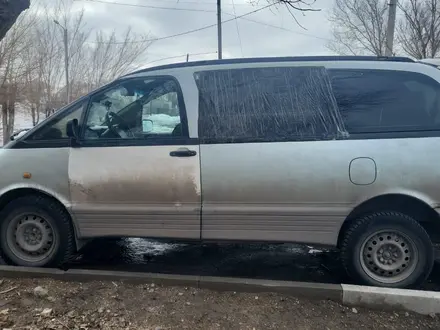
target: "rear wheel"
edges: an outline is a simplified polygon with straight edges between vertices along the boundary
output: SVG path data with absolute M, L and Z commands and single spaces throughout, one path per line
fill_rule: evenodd
M 11 202 L 4 208 L 0 214 L 0 249 L 2 256 L 8 264 L 32 267 L 52 267 L 59 266 L 69 260 L 74 252 L 74 234 L 69 215 L 56 201 L 44 196 L 33 195 L 19 198 Z
M 350 276 L 363 284 L 376 286 L 405 288 L 410 287 L 415 287 L 423 283 L 429 275 L 432 269 L 434 261 L 434 249 L 429 236 L 421 225 L 414 219 L 404 214 L 397 212 L 379 212 L 362 217 L 355 221 L 346 232 L 342 242 L 341 249 L 343 264 Z

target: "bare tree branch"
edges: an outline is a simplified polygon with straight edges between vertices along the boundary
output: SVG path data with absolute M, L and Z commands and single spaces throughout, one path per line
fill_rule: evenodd
M 64 93 L 65 83 L 63 32 L 54 22 L 55 19 L 67 28 L 70 66 L 70 83 L 72 87 L 72 96 L 76 98 L 114 79 L 135 69 L 143 64 L 142 59 L 152 41 L 138 42 L 139 38 L 146 40 L 150 39 L 148 34 L 137 36 L 129 27 L 122 36 L 115 32 L 110 34 L 96 31 L 93 43 L 88 43 L 92 31 L 86 27 L 84 19 L 84 11 L 73 8 L 71 0 L 59 0 L 49 5 L 43 1 L 34 0 L 30 9 L 21 15 L 0 43 L 0 146 L 2 141 L 7 141 L 14 130 L 15 106 L 19 101 L 26 107 L 20 107 L 20 111 L 29 108 L 24 115 L 31 117 L 34 125 L 38 122 L 43 111 L 47 110 L 46 115 L 65 103 Z
M 2 130 L 3 140 L 8 139 L 12 133 L 14 128 L 15 110 L 15 104 L 19 98 L 22 86 L 21 79 L 24 75 L 26 71 L 26 63 L 23 56 L 27 51 L 31 43 L 30 31 L 35 22 L 35 17 L 32 13 L 28 11 L 17 19 L 15 24 L 0 42 L 0 97 Z
M 30 0 L 0 0 L 0 40 L 2 40 L 6 34 L 10 29 L 16 21 L 20 14 L 25 10 L 29 8 L 30 4 Z
M 86 45 L 84 49 L 85 53 L 84 62 L 89 64 L 83 67 L 87 70 L 81 75 L 82 79 L 81 82 L 88 87 L 82 86 L 89 91 L 115 79 L 122 75 L 134 70 L 139 65 L 139 61 L 153 42 L 148 41 L 142 42 L 132 42 L 135 40 L 149 40 L 149 35 L 136 36 L 129 27 L 122 38 L 123 43 L 114 43 L 118 38 L 115 31 L 111 35 L 106 35 L 102 32 L 96 32 L 95 41 L 92 45 Z
M 297 13 L 302 13 L 304 16 L 306 12 L 315 12 L 321 10 L 317 8 L 313 8 L 317 0 L 263 0 L 270 3 L 274 5 L 283 5 L 286 7 L 290 14 L 297 24 L 299 26 L 306 31 L 306 28 L 302 25 L 300 23 L 295 15 Z M 261 0 L 248 0 L 252 4 L 257 4 L 261 2 Z
M 354 55 L 367 54 L 373 54 L 379 56 L 385 55 L 388 3 L 386 0 L 335 0 L 333 10 L 329 18 L 333 25 L 332 32 L 334 40 L 326 46 L 339 54 L 350 54 Z
M 440 0 L 408 0 L 404 3 L 398 6 L 403 13 L 404 18 L 399 22 L 398 29 L 398 39 L 403 49 L 408 55 L 419 59 L 436 57 L 439 53 L 440 49 Z
M 308 0 L 310 1 L 304 0 L 266 0 L 273 3 L 278 3 L 284 5 L 291 8 L 291 9 L 304 12 L 311 11 L 320 11 L 320 9 L 315 8 L 311 7 L 316 3 L 316 0 Z

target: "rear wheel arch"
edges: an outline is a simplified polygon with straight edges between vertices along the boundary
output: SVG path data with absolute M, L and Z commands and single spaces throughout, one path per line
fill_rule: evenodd
M 338 237 L 337 246 L 340 247 L 345 234 L 349 229 L 360 217 L 373 213 L 381 211 L 391 211 L 403 213 L 417 220 L 427 231 L 430 235 L 432 241 L 436 242 L 440 242 L 440 215 L 426 202 L 413 196 L 402 194 L 386 194 L 374 197 L 363 202 L 354 208 L 347 217 L 340 229 Z

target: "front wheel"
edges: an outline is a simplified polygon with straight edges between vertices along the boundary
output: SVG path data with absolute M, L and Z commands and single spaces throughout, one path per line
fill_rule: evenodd
M 355 221 L 346 232 L 341 245 L 342 261 L 349 275 L 362 284 L 376 286 L 402 288 L 416 287 L 422 284 L 428 277 L 432 269 L 434 261 L 434 249 L 429 236 L 422 226 L 413 218 L 398 212 L 378 212 L 363 217 Z
M 21 197 L 11 202 L 4 208 L 0 214 L 0 251 L 3 258 L 8 264 L 31 267 L 54 267 L 59 266 L 68 261 L 74 252 L 74 233 L 69 216 L 65 210 L 55 201 L 43 196 L 33 195 Z

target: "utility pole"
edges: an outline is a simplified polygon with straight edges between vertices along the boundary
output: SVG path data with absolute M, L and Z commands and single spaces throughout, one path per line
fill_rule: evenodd
M 186 62 L 189 62 L 189 52 L 186 57 Z
M 56 20 L 54 20 L 55 24 L 56 24 L 63 29 L 64 53 L 65 51 L 65 68 L 66 88 L 66 101 L 68 105 L 70 102 L 70 91 L 69 70 L 69 63 L 68 42 L 68 32 L 67 28 L 63 26 Z
M 395 27 L 396 19 L 397 1 L 399 0 L 389 0 L 389 11 L 387 28 L 386 45 L 385 55 L 390 57 L 393 56 L 393 49 L 394 39 Z
M 217 0 L 217 18 L 218 36 L 218 59 L 222 59 L 222 32 L 221 13 L 221 0 Z

